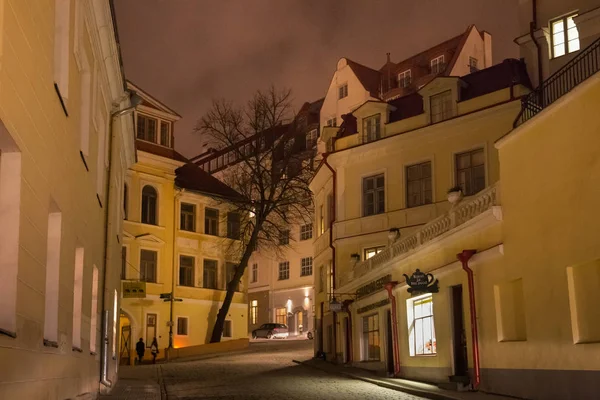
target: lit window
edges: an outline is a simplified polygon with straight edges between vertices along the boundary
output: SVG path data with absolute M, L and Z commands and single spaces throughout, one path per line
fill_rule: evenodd
M 300 229 L 300 239 L 301 241 L 306 240 L 308 240 L 312 238 L 313 227 L 312 223 L 310 224 L 306 224 L 301 226 Z
M 406 178 L 407 184 L 406 188 L 407 194 L 407 207 L 414 207 L 432 203 L 432 193 L 431 170 L 431 162 L 425 162 L 420 164 L 410 166 L 406 168 Z
M 319 234 L 322 235 L 325 231 L 324 209 L 323 205 L 320 206 L 319 221 Z
M 317 129 L 312 129 L 314 130 L 309 131 L 306 136 L 306 149 L 309 150 L 314 148 L 317 144 Z
M 452 98 L 452 94 L 451 90 L 450 90 L 431 96 L 430 101 L 431 123 L 443 121 L 452 117 L 453 115 Z
M 364 119 L 363 120 L 363 134 L 366 139 L 366 142 L 369 142 L 377 140 L 381 138 L 380 120 L 381 114 L 377 114 Z
M 369 361 L 376 361 L 380 360 L 380 344 L 379 321 L 378 314 L 374 314 L 363 318 L 363 359 Z
M 256 263 L 255 262 L 252 266 L 252 280 L 251 278 L 252 283 L 256 283 L 258 280 L 258 264 Z
M 411 71 L 412 70 L 407 70 L 403 72 L 401 72 L 398 76 L 398 81 L 399 87 L 404 88 L 410 86 L 412 80 Z
M 552 52 L 553 57 L 559 57 L 563 55 L 577 51 L 580 49 L 579 35 L 577 27 L 573 19 L 578 14 L 574 14 L 551 22 L 552 38 Z
M 277 308 L 276 311 L 276 323 L 278 324 L 282 324 L 287 325 L 287 309 L 285 308 Z
M 436 354 L 436 343 L 434 322 L 433 315 L 433 309 L 432 294 L 426 295 L 407 300 L 407 311 L 409 338 L 409 348 L 411 356 L 419 355 Z
M 252 324 L 256 324 L 257 323 L 258 305 L 258 301 L 256 300 L 252 300 L 251 303 L 250 315 Z
M 366 260 L 381 252 L 385 249 L 385 246 L 377 246 L 379 247 L 368 248 L 364 250 L 364 260 Z
M 431 73 L 434 74 L 438 74 L 444 72 L 445 68 L 444 58 L 444 54 L 431 60 L 430 65 Z
M 289 271 L 290 273 L 289 267 L 289 263 L 290 262 L 287 261 L 279 263 L 278 280 L 285 280 L 289 279 Z
M 363 216 L 366 216 L 384 213 L 385 211 L 385 203 L 384 174 L 379 174 L 381 175 L 363 178 Z
M 483 148 L 478 149 L 462 153 L 456 155 L 456 184 L 462 188 L 462 192 L 466 196 L 474 195 L 485 188 L 485 160 Z
M 348 96 L 348 86 L 346 83 L 338 88 L 338 98 L 340 99 L 344 98 Z
M 301 276 L 308 276 L 312 275 L 313 265 L 313 258 L 311 257 L 301 258 Z
M 188 318 L 186 317 L 177 317 L 177 335 L 182 336 L 187 336 L 188 334 Z
M 195 231 L 195 212 L 196 208 L 194 204 L 182 203 L 181 204 L 180 226 L 180 230 L 183 230 L 193 232 Z

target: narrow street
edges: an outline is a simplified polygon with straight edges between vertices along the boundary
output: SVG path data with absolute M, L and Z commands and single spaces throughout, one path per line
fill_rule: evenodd
M 342 400 L 361 399 L 373 399 L 420 400 L 422 398 L 387 389 L 365 382 L 331 374 L 295 363 L 291 360 L 306 360 L 312 357 L 312 341 L 294 341 L 275 340 L 251 343 L 249 352 L 201 360 L 160 365 L 169 400 L 217 400 L 238 400 L 287 399 L 291 400 L 322 399 Z

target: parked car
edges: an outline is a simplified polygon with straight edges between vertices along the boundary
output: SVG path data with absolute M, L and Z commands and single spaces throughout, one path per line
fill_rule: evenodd
M 265 338 L 269 339 L 274 338 L 286 338 L 289 336 L 288 327 L 284 324 L 272 323 L 264 324 L 257 329 L 252 332 L 252 339 L 261 338 Z

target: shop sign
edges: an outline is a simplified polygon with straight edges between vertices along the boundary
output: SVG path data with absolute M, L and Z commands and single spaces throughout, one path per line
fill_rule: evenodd
M 146 282 L 138 281 L 123 281 L 123 298 L 146 298 Z
M 405 274 L 402 275 L 406 278 L 406 282 L 409 287 L 408 290 L 409 293 L 439 293 L 438 280 L 430 273 L 424 273 L 417 269 L 410 277 Z
M 382 300 L 357 309 L 357 314 L 361 314 L 381 307 L 386 305 L 390 302 L 389 298 L 386 298 Z
M 358 298 L 364 297 L 371 294 L 376 292 L 382 289 L 386 283 L 391 282 L 391 274 L 387 275 L 369 283 L 357 289 L 356 294 Z

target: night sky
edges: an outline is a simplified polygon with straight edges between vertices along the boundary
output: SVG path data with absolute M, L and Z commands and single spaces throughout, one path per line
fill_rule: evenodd
M 190 158 L 200 152 L 199 139 L 192 131 L 196 121 L 207 110 L 213 98 L 224 98 L 244 103 L 254 91 L 272 85 L 292 88 L 297 108 L 305 101 L 312 101 L 324 96 L 340 57 L 346 57 L 378 70 L 385 62 L 388 51 L 393 61 L 397 62 L 461 33 L 472 23 L 492 34 L 494 64 L 510 57 L 518 57 L 518 49 L 512 40 L 518 36 L 517 0 L 209 0 L 114 0 L 126 77 L 169 106 L 184 117 L 175 126 L 176 149 Z

